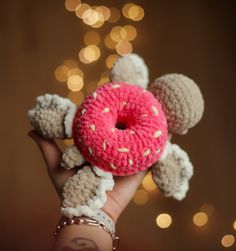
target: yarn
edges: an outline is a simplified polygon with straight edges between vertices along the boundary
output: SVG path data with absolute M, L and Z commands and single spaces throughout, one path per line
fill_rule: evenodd
M 185 197 L 189 187 L 189 180 L 193 174 L 193 167 L 186 152 L 179 147 L 178 145 L 167 142 L 166 147 L 159 161 L 152 166 L 152 173 L 153 179 L 160 189 L 164 192 L 165 196 L 171 196 L 178 200 L 182 200 Z
M 154 83 L 150 85 L 149 90 L 158 99 L 161 104 L 167 119 L 168 129 L 171 133 L 183 134 L 187 133 L 188 129 L 189 129 L 196 125 L 200 120 L 203 114 L 204 108 L 204 103 L 203 98 L 201 92 L 199 88 L 194 81 L 187 77 L 181 74 L 168 74 L 160 77 L 156 79 Z
M 148 69 L 144 61 L 141 57 L 136 54 L 129 54 L 129 55 L 122 57 L 118 58 L 114 65 L 113 66 L 110 72 L 110 77 L 111 81 L 118 82 L 125 82 L 127 83 L 136 85 L 146 89 L 149 81 L 148 74 Z
M 60 138 L 62 139 L 67 138 L 71 138 L 72 130 L 72 120 L 76 111 L 76 105 L 69 100 L 58 96 L 58 95 L 46 94 L 38 97 L 36 105 L 33 109 L 28 112 L 28 116 L 30 121 L 32 125 L 39 133 L 47 138 Z
M 158 160 L 162 153 L 167 139 L 167 129 L 166 120 L 160 104 L 153 96 L 150 92 L 136 86 L 120 82 L 121 83 L 109 83 L 100 87 L 91 95 L 86 98 L 76 113 L 73 124 L 73 140 L 87 161 L 104 170 L 119 176 L 132 174 L 146 169 Z
M 68 170 L 75 167 L 75 166 L 79 166 L 83 164 L 85 161 L 84 157 L 83 156 L 80 152 L 77 147 L 73 145 L 74 146 L 67 147 L 64 152 L 62 157 L 61 166 Z
M 62 208 L 61 210 L 63 214 L 68 217 L 78 216 L 85 215 L 90 217 L 96 214 L 99 208 L 101 208 L 105 203 L 107 199 L 106 192 L 112 190 L 114 183 L 111 173 L 106 173 L 96 167 L 92 168 L 88 166 L 85 166 L 77 172 L 77 174 L 69 178 L 65 183 L 63 187 L 62 196 Z

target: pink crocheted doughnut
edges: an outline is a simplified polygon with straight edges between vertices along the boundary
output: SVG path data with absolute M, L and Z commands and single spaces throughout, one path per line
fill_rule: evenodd
M 132 174 L 146 169 L 159 159 L 166 143 L 167 137 L 167 129 L 166 118 L 160 104 L 154 96 L 149 92 L 139 87 L 121 82 L 117 83 L 113 82 L 104 85 L 100 87 L 91 95 L 87 97 L 79 108 L 75 116 L 73 123 L 73 137 L 76 145 L 88 161 L 93 164 L 104 170 L 119 176 Z

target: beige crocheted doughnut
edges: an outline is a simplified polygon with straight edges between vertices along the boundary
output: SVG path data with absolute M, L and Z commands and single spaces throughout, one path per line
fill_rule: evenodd
M 164 192 L 165 196 L 171 196 L 178 200 L 182 200 L 185 197 L 189 187 L 189 180 L 193 174 L 193 167 L 186 152 L 181 149 L 178 145 L 168 142 L 165 150 L 162 156 L 157 163 L 152 166 L 152 171 L 153 179 L 160 189 Z
M 90 217 L 96 214 L 97 210 L 102 207 L 105 203 L 107 198 L 106 191 L 111 191 L 114 185 L 113 177 L 111 173 L 107 173 L 96 167 L 92 168 L 88 166 L 85 166 L 77 172 L 77 174 L 67 180 L 64 185 L 62 195 L 63 200 L 62 203 L 62 212 L 65 216 L 69 217 L 85 215 Z
M 33 109 L 28 112 L 28 116 L 32 125 L 39 133 L 47 138 L 60 138 L 62 139 L 67 138 L 71 138 L 72 134 L 72 123 L 74 115 L 76 111 L 76 105 L 69 100 L 58 96 L 58 95 L 45 94 L 37 98 L 37 104 Z
M 154 83 L 149 86 L 149 89 L 154 95 L 161 103 L 164 111 L 166 115 L 168 124 L 168 128 L 170 132 L 180 134 L 185 134 L 188 130 L 196 125 L 202 117 L 204 109 L 204 101 L 201 92 L 199 88 L 195 82 L 189 78 L 181 74 L 168 74 L 160 77 L 156 79 Z
M 67 147 L 64 152 L 62 157 L 61 166 L 68 170 L 75 167 L 76 166 L 78 166 L 82 165 L 85 161 L 85 160 L 83 156 L 76 146 L 72 145 L 72 146 Z
M 149 81 L 148 74 L 148 69 L 144 61 L 139 55 L 133 53 L 119 58 L 118 58 L 111 70 L 110 73 L 110 77 L 111 81 L 118 82 L 123 82 L 123 81 L 127 83 L 136 85 L 146 89 Z

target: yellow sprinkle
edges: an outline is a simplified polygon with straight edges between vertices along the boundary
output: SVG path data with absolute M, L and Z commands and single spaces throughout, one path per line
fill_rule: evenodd
M 103 149 L 105 152 L 106 148 L 106 143 L 104 139 L 103 145 Z
M 81 115 L 84 115 L 86 111 L 86 109 L 83 109 L 81 113 L 83 114 Z
M 157 155 L 160 151 L 160 149 L 157 149 L 156 152 Z
M 158 138 L 161 134 L 162 136 L 162 132 L 163 131 L 159 130 L 155 132 L 153 136 L 155 137 L 153 138 Z
M 135 133 L 132 129 L 130 132 L 131 134 L 135 134 Z
M 90 125 L 91 130 L 95 131 L 96 129 L 95 125 L 93 124 Z
M 104 108 L 102 112 L 105 113 L 109 112 L 111 110 L 107 107 L 105 108 Z
M 123 104 L 124 106 L 127 105 L 127 102 L 123 101 Z
M 95 91 L 93 94 L 94 99 L 98 98 L 97 97 L 97 93 Z
M 127 148 L 118 148 L 118 151 L 121 152 L 129 152 L 129 149 Z
M 115 128 L 111 128 L 111 132 L 115 132 Z
M 114 164 L 110 163 L 111 168 L 113 169 L 117 169 L 117 168 Z
M 88 146 L 88 150 L 91 155 L 93 152 L 90 146 L 89 148 Z
M 111 87 L 112 88 L 119 88 L 121 86 L 118 84 L 116 84 Z
M 143 153 L 143 157 L 144 155 L 145 157 L 149 155 L 151 151 L 150 150 L 149 148 L 148 150 Z
M 158 111 L 156 107 L 154 106 L 151 107 L 151 108 L 154 114 L 157 115 L 158 115 Z
M 133 161 L 134 160 L 130 159 L 128 161 L 130 165 L 133 165 Z
M 147 117 L 149 115 L 147 114 L 142 114 L 141 117 Z

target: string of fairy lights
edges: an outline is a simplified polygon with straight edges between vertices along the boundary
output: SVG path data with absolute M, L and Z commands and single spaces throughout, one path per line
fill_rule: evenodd
M 119 55 L 124 56 L 133 52 L 133 45 L 138 34 L 137 30 L 134 24 L 142 20 L 145 14 L 144 9 L 140 6 L 133 3 L 127 3 L 120 9 L 113 7 L 90 5 L 79 0 L 65 0 L 65 8 L 72 13 L 90 29 L 83 35 L 83 47 L 79 49 L 78 54 L 75 59 L 70 58 L 63 61 L 55 70 L 55 77 L 57 81 L 65 83 L 69 91 L 68 98 L 78 105 L 82 103 L 86 94 L 92 92 L 96 87 L 109 81 L 109 70 Z M 148 173 L 143 180 L 139 188 L 136 192 L 133 198 L 133 203 L 139 206 L 146 204 L 150 198 L 152 192 L 157 191 L 156 185 L 153 181 L 150 173 Z M 215 209 L 213 205 L 209 203 L 204 203 L 192 217 L 192 222 L 196 227 L 201 228 L 210 223 L 209 219 L 214 213 Z M 81 65 L 86 66 L 95 64 L 97 62 L 102 63 L 106 69 L 100 74 L 99 78 L 94 80 L 87 80 L 86 71 L 83 71 Z M 170 214 L 164 212 L 156 216 L 155 223 L 161 229 L 167 229 L 172 226 L 173 220 Z M 233 246 L 235 242 L 235 238 L 233 234 L 224 234 L 220 241 L 221 245 L 226 248 Z M 96 31 L 102 28 L 106 23 L 112 26 L 109 32 L 101 37 L 102 32 Z M 102 55 L 107 50 L 110 54 L 106 57 L 105 62 L 101 62 Z M 125 25 L 118 25 L 119 21 L 125 19 L 128 23 Z M 65 140 L 65 144 L 69 145 L 73 144 L 73 140 Z M 236 230 L 236 218 L 232 224 L 232 230 Z M 86 86 L 84 83 L 86 78 Z

